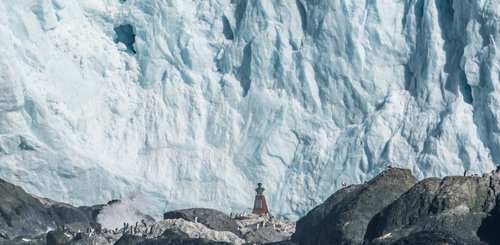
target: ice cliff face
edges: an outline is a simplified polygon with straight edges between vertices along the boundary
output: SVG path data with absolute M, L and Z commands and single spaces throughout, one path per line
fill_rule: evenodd
M 401 0 L 395 1 L 265 0 L 223 0 L 197 1 L 175 0 L 23 0 L 2 0 L 0 6 L 0 177 L 21 185 L 31 192 L 77 205 L 102 202 L 140 192 L 150 199 L 147 206 L 158 215 L 164 209 L 199 206 L 237 211 L 251 206 L 256 182 L 263 182 L 273 214 L 296 217 L 320 203 L 343 183 L 359 183 L 377 174 L 389 164 L 412 169 L 417 178 L 489 171 L 500 159 L 500 133 L 499 32 L 500 0 Z

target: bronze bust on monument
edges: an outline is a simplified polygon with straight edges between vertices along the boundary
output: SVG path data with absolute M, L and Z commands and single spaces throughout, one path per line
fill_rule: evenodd
M 264 195 L 263 194 L 265 188 L 263 188 L 261 183 L 258 183 L 258 187 L 254 190 L 257 192 L 254 203 L 253 211 L 252 213 L 260 216 L 265 215 L 266 215 L 269 213 L 266 200 Z

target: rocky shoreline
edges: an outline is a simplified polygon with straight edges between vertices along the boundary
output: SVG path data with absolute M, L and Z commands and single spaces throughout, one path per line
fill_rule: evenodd
M 90 207 L 74 207 L 70 205 L 36 197 L 27 193 L 21 188 L 0 179 L 0 244 L 116 244 L 120 245 L 139 244 L 338 244 L 371 245 L 434 244 L 450 245 L 473 244 L 500 244 L 500 236 L 496 230 L 500 225 L 500 174 L 497 170 L 480 176 L 450 176 L 442 179 L 430 178 L 419 181 L 413 176 L 410 170 L 391 167 L 366 183 L 347 186 L 337 191 L 322 204 L 313 209 L 296 223 L 269 217 L 245 215 L 228 215 L 216 210 L 201 208 L 171 211 L 164 214 L 164 219 L 156 221 L 147 215 L 139 214 L 142 219 L 134 224 L 124 223 L 122 227 L 111 229 L 105 229 L 96 221 L 101 210 L 121 202 L 116 201 Z

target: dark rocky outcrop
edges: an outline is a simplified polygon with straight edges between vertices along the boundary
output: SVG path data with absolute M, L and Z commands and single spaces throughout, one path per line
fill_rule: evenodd
M 396 168 L 392 168 L 383 172 L 366 184 L 348 186 L 338 191 L 322 204 L 312 210 L 304 217 L 297 222 L 296 233 L 292 236 L 292 240 L 302 244 L 362 244 L 363 242 L 367 227 L 371 219 L 381 210 L 386 206 L 394 201 L 413 186 L 418 181 L 409 170 Z
M 489 188 L 495 198 L 495 207 L 489 212 L 487 217 L 483 221 L 480 226 L 478 231 L 478 235 L 482 241 L 488 242 L 490 244 L 500 244 L 500 235 L 499 231 L 500 223 L 500 172 L 495 171 L 489 176 L 483 176 L 485 177 L 489 177 L 490 182 L 489 183 Z
M 477 235 L 478 235 L 481 240 L 486 242 L 489 244 L 500 244 L 500 235 L 499 231 L 500 223 L 500 198 L 497 196 L 495 209 L 493 209 L 483 221 L 479 227 Z
M 236 221 L 227 215 L 219 211 L 213 209 L 201 208 L 194 208 L 192 209 L 185 209 L 173 211 L 168 212 L 164 213 L 164 219 L 182 219 L 194 222 L 196 221 L 203 224 L 209 228 L 214 230 L 221 231 L 228 231 L 238 235 L 240 235 Z
M 99 205 L 89 206 L 81 206 L 77 208 L 81 211 L 89 218 L 91 226 L 95 228 L 99 227 L 100 226 L 97 222 L 97 217 L 102 209 L 106 206 L 105 204 L 97 204 Z M 109 202 L 107 205 L 110 205 Z
M 0 233 L 11 239 L 20 235 L 27 235 L 34 236 L 46 232 L 49 227 L 56 227 L 58 226 L 42 203 L 37 199 L 28 194 L 22 189 L 5 181 L 0 178 Z
M 356 244 L 373 245 L 446 244 L 450 245 L 473 244 L 500 244 L 500 236 L 498 236 L 498 227 L 500 227 L 500 173 L 494 171 L 483 176 L 450 176 L 442 179 L 436 178 L 425 179 L 415 184 L 415 179 L 408 170 L 391 168 L 385 171 L 366 184 L 349 186 L 339 190 L 326 201 L 311 211 L 297 222 L 296 232 L 292 237 L 292 241 L 302 244 Z
M 46 199 L 35 197 L 27 193 L 21 188 L 0 179 L 0 237 L 7 238 L 11 240 L 19 236 L 32 238 L 51 230 L 55 230 L 65 228 L 71 230 L 82 230 L 97 226 L 93 214 L 99 210 L 99 206 L 93 207 L 82 207 L 78 208 L 67 204 L 60 203 Z
M 426 179 L 417 184 L 393 203 L 385 208 L 373 218 L 369 225 L 365 240 L 380 244 L 390 244 L 394 241 L 419 232 L 439 232 L 456 238 L 469 244 L 482 244 L 477 234 L 478 228 L 495 205 L 493 192 L 489 188 L 490 178 L 454 176 L 440 180 L 436 178 Z

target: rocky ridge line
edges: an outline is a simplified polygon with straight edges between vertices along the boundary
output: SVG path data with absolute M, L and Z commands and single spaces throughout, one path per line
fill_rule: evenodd
M 442 179 L 436 178 L 428 178 L 417 182 L 410 170 L 395 168 L 390 168 L 380 174 L 372 180 L 364 184 L 352 185 L 340 189 L 322 204 L 312 210 L 297 222 L 297 228 L 295 233 L 292 237 L 292 241 L 301 244 L 350 244 L 355 245 L 444 244 L 452 245 L 467 244 L 500 244 L 500 238 L 496 234 L 495 228 L 500 226 L 500 200 L 499 196 L 500 184 L 500 171 L 496 170 L 481 176 L 449 176 Z

